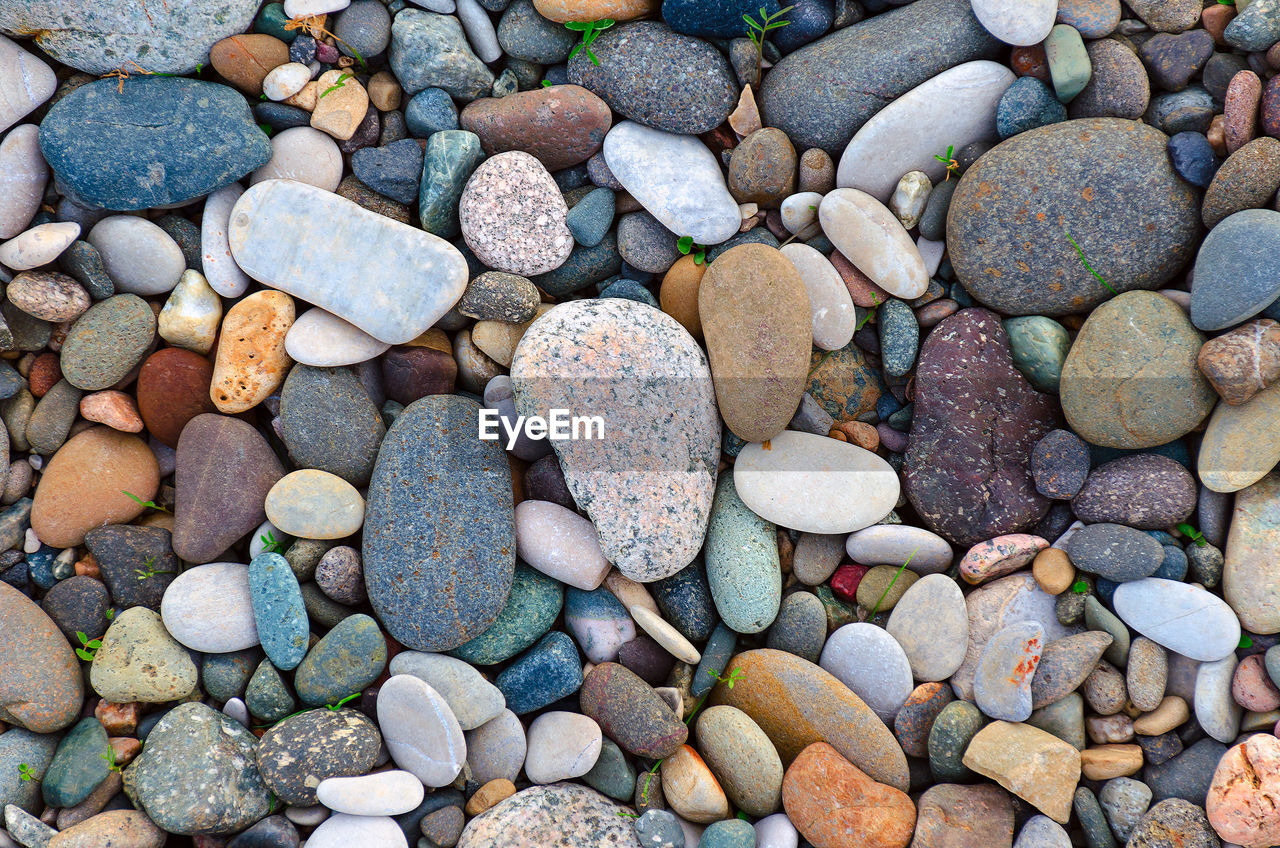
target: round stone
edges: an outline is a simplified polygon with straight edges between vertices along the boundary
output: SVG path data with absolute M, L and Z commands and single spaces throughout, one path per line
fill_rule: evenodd
M 574 242 L 565 222 L 568 209 L 558 189 L 545 168 L 534 156 L 520 151 L 511 151 L 493 156 L 481 163 L 471 175 L 459 201 L 458 214 L 465 242 L 483 263 L 497 270 L 528 276 L 549 272 L 563 265 L 572 250 Z

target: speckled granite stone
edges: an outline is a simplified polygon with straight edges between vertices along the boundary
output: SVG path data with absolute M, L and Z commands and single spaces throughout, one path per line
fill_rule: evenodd
M 566 223 L 568 208 L 555 182 L 538 159 L 522 151 L 509 151 L 489 158 L 477 167 L 464 188 L 458 206 L 458 214 L 464 240 L 480 261 L 497 270 L 528 276 L 550 272 L 565 263 L 573 249 L 574 241 Z
M 632 818 L 622 815 L 624 809 L 593 789 L 571 784 L 530 787 L 511 796 L 470 821 L 457 843 L 457 848 L 510 848 L 517 845 L 543 845 L 590 846 L 594 848 L 637 848 L 640 844 L 636 836 Z

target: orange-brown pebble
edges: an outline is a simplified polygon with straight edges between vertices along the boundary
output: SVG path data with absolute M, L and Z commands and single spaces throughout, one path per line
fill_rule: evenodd
M 135 734 L 142 711 L 142 705 L 136 702 L 124 703 L 113 703 L 102 698 L 95 708 L 94 715 L 102 724 L 107 733 L 112 736 L 129 736 Z
M 99 567 L 90 553 L 83 559 L 77 561 L 74 565 L 75 574 L 78 576 L 86 576 L 98 579 L 101 577 Z
M 468 816 L 477 816 L 514 794 L 517 790 L 510 780 L 503 778 L 497 778 L 486 783 L 478 789 L 466 803 L 465 810 Z
M 1050 547 L 1040 551 L 1036 556 L 1032 566 L 1032 575 L 1043 592 L 1054 595 L 1064 592 L 1071 586 L 1075 578 L 1075 570 L 1066 553 L 1061 549 Z
M 1216 3 L 1207 7 L 1203 10 L 1201 19 L 1203 28 L 1214 38 L 1216 45 L 1225 47 L 1228 45 L 1223 36 L 1226 27 L 1236 16 L 1235 6 Z
M 703 337 L 698 308 L 698 294 L 700 284 L 707 267 L 706 263 L 697 263 L 693 255 L 686 255 L 677 260 L 666 273 L 663 279 L 659 293 L 659 298 L 662 310 L 676 320 L 696 339 L 701 341 Z
M 62 377 L 59 358 L 56 354 L 46 352 L 39 355 L 32 361 L 28 377 L 30 391 L 36 398 L 42 398 Z
M 783 803 L 787 816 L 806 840 L 819 848 L 839 848 L 856 845 L 862 848 L 905 848 L 911 841 L 916 818 L 916 806 L 905 793 L 893 787 L 876 782 L 846 759 L 832 746 L 824 742 L 815 742 L 804 749 L 786 771 L 783 782 Z
M 879 433 L 873 425 L 859 421 L 846 421 L 837 423 L 835 428 L 844 435 L 847 441 L 866 450 L 875 451 L 879 446 L 880 442 Z
M 1107 744 L 1088 748 L 1080 753 L 1081 769 L 1084 776 L 1092 780 L 1107 780 L 1117 777 L 1132 775 L 1141 770 L 1143 763 L 1143 755 L 1142 748 L 1135 744 Z
M 1209 142 L 1215 153 L 1221 157 L 1225 157 L 1228 153 L 1225 134 L 1225 117 L 1221 113 L 1213 117 L 1206 135 Z
M 89 421 L 104 424 L 118 431 L 130 433 L 137 433 L 143 431 L 143 424 L 133 397 L 127 393 L 115 390 L 105 390 L 84 396 L 79 403 L 80 414 Z
M 294 300 L 282 291 L 264 290 L 245 297 L 225 313 L 218 345 L 210 395 L 216 407 L 223 413 L 236 414 L 251 409 L 272 394 L 281 384 L 294 362 L 285 350 L 285 337 L 295 318 Z
M 874 283 L 837 250 L 829 257 L 832 264 L 841 276 L 855 304 L 864 308 L 872 308 L 885 302 L 889 297 L 887 292 Z
M 109 737 L 108 742 L 114 753 L 116 764 L 120 766 L 128 764 L 140 753 L 142 746 L 141 742 L 135 738 L 121 736 L 123 737 Z

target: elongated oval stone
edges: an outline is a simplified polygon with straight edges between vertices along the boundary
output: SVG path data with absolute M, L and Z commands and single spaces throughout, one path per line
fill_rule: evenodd
M 368 492 L 363 541 L 363 564 L 370 603 L 392 636 L 407 647 L 424 651 L 447 651 L 480 634 L 496 620 L 510 592 L 515 566 L 514 510 L 510 470 L 500 442 L 477 439 L 479 404 L 454 395 L 431 395 L 412 403 L 398 416 L 383 441 Z
M 1280 585 L 1273 579 L 1275 551 L 1280 544 L 1280 473 L 1271 473 L 1237 493 L 1225 551 L 1223 594 L 1245 628 L 1254 633 L 1267 634 L 1280 632 Z
M 842 155 L 837 173 L 837 186 L 860 189 L 886 204 L 901 175 L 913 170 L 923 170 L 935 184 L 946 177 L 946 165 L 936 158 L 951 147 L 956 154 L 971 142 L 997 138 L 995 115 L 1000 98 L 1016 78 L 1008 68 L 996 62 L 981 60 L 962 64 L 941 73 L 902 95 L 877 113 L 858 130 Z
M 844 256 L 874 283 L 895 296 L 906 299 L 921 297 L 928 288 L 929 274 L 918 248 L 906 230 L 891 212 L 875 198 L 857 189 L 841 188 L 828 193 L 819 206 L 818 215 L 824 233 Z
M 711 513 L 704 553 L 708 583 L 717 609 L 725 624 L 740 633 L 757 633 L 768 627 L 777 616 L 781 600 L 781 575 L 775 526 L 751 511 L 737 494 L 732 476 L 726 475 L 719 480 Z
M 465 258 L 453 245 L 426 232 L 369 211 L 331 192 L 292 180 L 267 180 L 252 187 L 237 201 L 231 213 L 229 243 L 237 264 L 256 280 L 314 304 L 346 320 L 381 341 L 392 344 L 406 343 L 424 332 L 452 307 L 464 292 L 468 276 Z
M 874 524 L 890 512 L 896 504 L 900 489 L 897 475 L 889 464 L 875 454 L 851 444 L 809 433 L 784 431 L 771 439 L 767 448 L 762 443 L 751 443 L 742 449 L 734 466 L 734 481 L 739 496 L 754 513 L 783 526 L 811 533 L 849 533 Z
M 552 441 L 571 494 L 594 522 L 604 554 L 629 578 L 644 582 L 668 577 L 691 563 L 702 545 L 712 501 L 720 446 L 720 432 L 706 357 L 687 331 L 666 314 L 638 301 L 614 299 L 572 301 L 552 308 L 529 327 L 516 349 L 511 368 L 517 408 L 522 415 L 549 415 L 551 409 L 568 410 L 572 416 L 599 416 L 604 420 L 602 437 Z
M 263 649 L 275 667 L 286 671 L 297 667 L 305 655 L 308 647 L 308 618 L 298 581 L 287 561 L 279 553 L 262 553 L 253 559 L 248 568 L 249 589 L 254 619 Z
M 44 157 L 66 187 L 82 202 L 115 210 L 135 210 L 181 203 L 222 189 L 270 160 L 271 143 L 255 122 L 243 96 L 228 86 L 183 78 L 139 75 L 128 79 L 121 89 L 117 80 L 98 80 L 76 88 L 53 106 L 40 125 L 40 144 Z M 274 230 L 275 243 L 288 231 Z
M 1240 623 L 1232 607 L 1218 597 L 1195 585 L 1159 578 L 1150 577 L 1123 583 L 1116 589 L 1113 599 L 1116 614 L 1130 627 L 1170 650 L 1195 660 L 1213 662 L 1231 654 L 1237 646 L 1240 638 Z

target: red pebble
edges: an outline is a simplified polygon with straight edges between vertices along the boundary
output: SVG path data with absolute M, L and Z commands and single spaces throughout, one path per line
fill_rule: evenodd
M 842 600 L 855 604 L 857 588 L 865 574 L 870 570 L 869 566 L 857 564 L 845 564 L 838 567 L 830 581 L 831 588 L 834 594 Z

